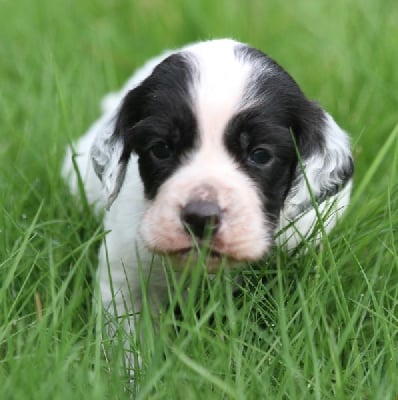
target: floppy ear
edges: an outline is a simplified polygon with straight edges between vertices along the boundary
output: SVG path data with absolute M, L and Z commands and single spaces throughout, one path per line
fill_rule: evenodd
M 96 138 L 91 149 L 91 155 L 94 171 L 102 182 L 106 197 L 106 210 L 110 208 L 119 193 L 125 177 L 128 160 L 122 159 L 123 149 L 123 144 L 121 138 L 114 134 L 112 128 L 108 128 L 101 132 Z
M 331 116 L 314 103 L 310 103 L 313 110 L 310 117 L 300 123 L 300 131 L 296 138 L 298 150 L 300 157 L 292 184 L 286 198 L 283 214 L 288 220 L 293 220 L 313 207 L 313 197 L 318 204 L 338 193 L 347 183 L 353 175 L 353 164 L 348 135 L 339 127 Z
M 145 92 L 144 83 L 142 83 L 126 93 L 118 109 L 112 111 L 106 115 L 98 123 L 100 132 L 96 137 L 91 149 L 91 156 L 95 172 L 100 179 L 103 185 L 107 199 L 105 208 L 109 209 L 118 195 L 123 184 L 132 149 L 130 136 L 131 130 L 141 118 Z

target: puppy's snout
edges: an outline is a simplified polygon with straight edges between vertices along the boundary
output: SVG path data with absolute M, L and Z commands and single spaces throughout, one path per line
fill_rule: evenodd
M 181 217 L 182 222 L 185 228 L 189 233 L 193 233 L 197 238 L 202 239 L 207 235 L 211 237 L 215 235 L 221 224 L 222 212 L 217 203 L 204 200 L 193 200 L 188 202 L 182 210 Z

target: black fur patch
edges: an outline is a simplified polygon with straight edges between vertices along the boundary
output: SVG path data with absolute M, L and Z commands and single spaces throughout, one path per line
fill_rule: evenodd
M 236 48 L 236 56 L 245 60 L 253 65 L 253 73 L 248 82 L 242 101 L 242 111 L 233 118 L 228 126 L 225 138 L 226 147 L 241 167 L 255 182 L 264 200 L 264 208 L 269 217 L 276 223 L 287 194 L 292 184 L 298 161 L 295 140 L 303 157 L 321 149 L 323 144 L 323 137 L 321 131 L 324 123 L 322 110 L 306 98 L 296 83 L 286 71 L 270 58 L 256 49 L 241 45 Z M 264 165 L 256 165 L 249 162 L 248 157 L 251 151 L 259 146 L 265 147 L 270 155 L 270 161 Z M 246 137 L 244 146 L 242 146 L 242 134 Z M 293 133 L 295 141 L 291 138 Z
M 240 165 L 257 184 L 260 191 L 264 196 L 264 209 L 276 221 L 279 215 L 280 209 L 299 169 L 297 151 L 303 160 L 317 153 L 326 155 L 324 132 L 326 122 L 324 112 L 318 104 L 307 99 L 293 78 L 277 63 L 259 50 L 243 45 L 236 47 L 235 53 L 237 57 L 250 62 L 253 66 L 253 73 L 247 85 L 242 101 L 243 112 L 235 116 L 229 125 L 225 139 L 227 148 Z M 260 168 L 249 164 L 247 158 L 250 150 L 260 145 L 264 146 L 270 151 L 271 161 Z M 320 202 L 338 191 L 352 177 L 352 159 L 350 165 L 341 172 L 342 186 L 330 193 L 321 194 Z M 242 146 L 242 134 L 246 137 L 244 146 Z
M 183 54 L 173 54 L 158 65 L 149 77 L 126 95 L 121 107 L 116 124 L 114 136 L 121 138 L 124 144 L 124 148 L 120 162 L 127 163 L 132 152 L 138 153 L 140 174 L 144 184 L 145 194 L 148 199 L 154 199 L 159 187 L 179 166 L 187 153 L 191 151 L 194 147 L 198 136 L 196 120 L 189 102 L 190 97 L 189 87 L 194 75 L 193 65 Z M 152 151 L 156 146 L 166 146 L 170 151 L 170 157 L 160 159 L 155 157 L 156 152 Z
M 252 64 L 257 65 L 247 86 L 245 98 L 249 99 L 253 97 L 256 101 L 256 107 L 260 109 L 267 117 L 272 117 L 277 124 L 286 128 L 292 131 L 295 137 L 302 158 L 305 158 L 316 151 L 322 151 L 325 145 L 324 137 L 322 132 L 325 125 L 325 116 L 322 108 L 315 103 L 307 99 L 294 79 L 278 64 L 272 59 L 265 54 L 258 50 L 244 45 L 239 45 L 236 50 L 237 56 L 249 60 Z
M 263 199 L 264 209 L 269 217 L 276 225 L 280 210 L 292 181 L 297 159 L 294 144 L 288 128 L 273 118 L 261 109 L 253 108 L 253 109 L 241 112 L 230 121 L 225 136 L 225 144 L 228 151 L 238 163 L 243 171 L 254 181 Z M 250 158 L 250 154 L 257 148 L 265 149 L 269 155 L 269 160 L 265 165 L 253 163 Z

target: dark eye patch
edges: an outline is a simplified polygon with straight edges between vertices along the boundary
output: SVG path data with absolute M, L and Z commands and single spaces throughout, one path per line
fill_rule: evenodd
M 140 174 L 144 184 L 146 196 L 151 199 L 155 196 L 157 191 L 160 186 L 184 161 L 186 154 L 192 151 L 196 141 L 197 135 L 196 123 L 192 113 L 181 114 L 186 118 L 182 119 L 179 116 L 167 115 L 160 113 L 160 115 L 152 115 L 140 121 L 131 128 L 129 134 L 126 136 L 131 138 L 131 150 L 137 154 Z
M 284 123 L 283 116 L 279 115 L 276 117 L 262 110 L 251 110 L 241 113 L 232 118 L 226 129 L 224 136 L 224 144 L 231 157 L 236 161 L 242 171 L 250 177 L 262 195 L 264 202 L 264 208 L 268 216 L 271 216 L 277 220 L 281 206 L 291 183 L 292 175 L 297 162 L 296 153 L 288 122 Z
M 142 155 L 152 148 L 162 144 L 173 147 L 173 143 L 179 142 L 180 132 L 171 122 L 160 118 L 150 117 L 137 123 L 137 124 L 130 128 L 126 135 L 129 138 L 131 138 L 131 150 L 138 154 L 140 156 Z
M 138 155 L 139 170 L 144 186 L 145 194 L 148 199 L 153 199 L 162 183 L 185 161 L 185 156 L 193 150 L 198 140 L 197 122 L 191 104 L 191 86 L 196 73 L 195 64 L 188 53 L 181 54 L 177 53 L 171 55 L 161 62 L 145 80 L 127 94 L 123 102 L 116 120 L 114 137 L 122 140 L 124 148 L 120 161 L 127 163 L 132 153 Z
M 140 174 L 144 184 L 146 196 L 150 199 L 154 198 L 160 185 L 178 168 L 182 161 L 183 156 L 188 150 L 192 149 L 192 145 L 187 144 L 187 138 L 182 134 L 178 128 L 171 124 L 160 129 L 159 125 L 150 130 L 147 129 L 134 132 L 134 139 L 135 145 L 133 149 L 139 156 L 138 161 Z
M 279 159 L 290 159 L 294 153 L 294 145 L 288 125 L 282 125 L 271 116 L 266 115 L 260 112 L 253 111 L 247 112 L 243 112 L 235 116 L 230 122 L 225 133 L 225 145 L 232 156 L 236 159 L 242 162 L 247 161 L 252 162 L 256 165 L 261 164 L 265 164 L 270 160 L 274 158 Z

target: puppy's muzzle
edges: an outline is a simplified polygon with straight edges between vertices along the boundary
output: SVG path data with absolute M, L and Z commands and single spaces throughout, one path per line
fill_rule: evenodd
M 181 219 L 185 229 L 189 234 L 193 234 L 198 239 L 210 238 L 214 236 L 220 228 L 222 219 L 222 211 L 218 204 L 214 202 L 205 200 L 190 200 L 183 208 L 181 214 Z

